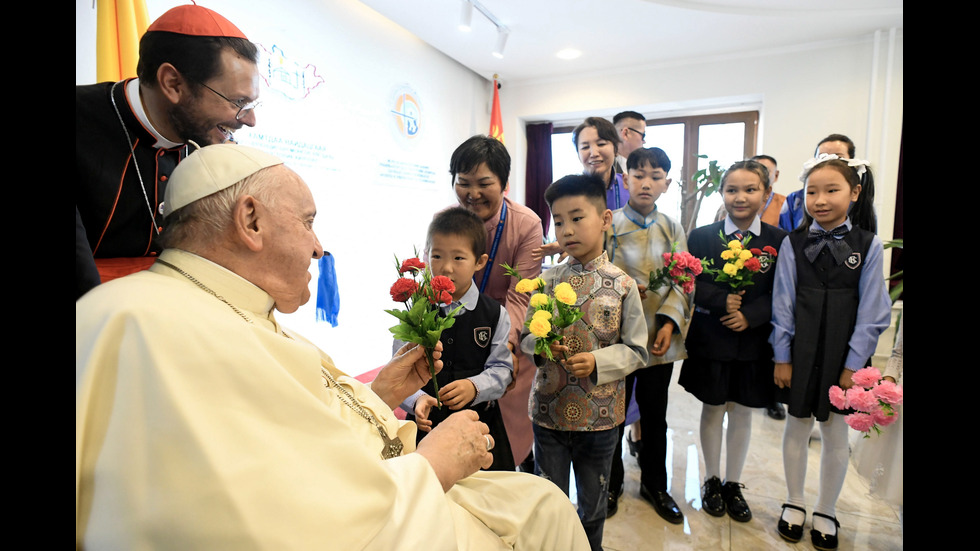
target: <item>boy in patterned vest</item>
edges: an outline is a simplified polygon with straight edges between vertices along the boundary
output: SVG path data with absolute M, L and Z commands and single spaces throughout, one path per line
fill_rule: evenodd
M 530 402 L 534 436 L 535 474 L 552 480 L 568 495 L 569 466 L 573 466 L 576 476 L 579 515 L 593 550 L 601 550 L 611 464 L 619 433 L 618 428 L 625 420 L 625 377 L 648 363 L 647 328 L 637 286 L 632 278 L 609 261 L 604 250 L 604 233 L 610 228 L 612 213 L 606 206 L 605 187 L 602 181 L 591 175 L 570 175 L 555 182 L 545 191 L 545 199 L 551 208 L 558 242 L 571 258 L 565 263 L 548 270 L 542 275 L 550 294 L 558 284 L 568 282 L 577 295 L 576 305 L 585 316 L 562 331 L 562 339 L 551 347 L 555 362 L 539 355 L 534 356 L 538 368 Z M 521 347 L 527 354 L 533 354 L 537 337 L 525 329 L 522 333 Z

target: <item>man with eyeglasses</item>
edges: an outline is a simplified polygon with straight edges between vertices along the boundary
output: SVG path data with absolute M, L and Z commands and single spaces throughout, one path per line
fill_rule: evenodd
M 614 116 L 613 123 L 619 135 L 620 141 L 616 162 L 616 171 L 622 173 L 626 173 L 626 160 L 631 152 L 644 146 L 645 141 L 646 123 L 643 115 L 635 111 L 624 111 Z
M 152 23 L 141 39 L 137 78 L 76 87 L 76 300 L 97 284 L 150 267 L 161 249 L 158 243 L 163 197 L 171 171 L 189 154 L 188 143 L 193 142 L 201 146 L 232 141 L 234 131 L 245 125 L 255 126 L 259 92 L 257 49 L 234 24 L 216 12 L 195 4 L 173 8 Z

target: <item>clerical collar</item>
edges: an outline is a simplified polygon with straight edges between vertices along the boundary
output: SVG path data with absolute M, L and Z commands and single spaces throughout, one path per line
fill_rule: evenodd
M 737 232 L 741 231 L 732 220 L 730 215 L 726 215 L 724 226 L 724 232 L 727 237 Z M 755 236 L 759 236 L 761 233 L 761 219 L 757 214 L 747 231 Z
M 836 228 L 831 228 L 827 229 L 823 228 L 815 219 L 809 228 L 809 232 L 814 232 L 821 231 L 828 232 L 833 230 Z M 849 218 L 850 217 L 846 217 L 844 222 L 840 225 L 844 225 L 849 232 L 852 228 L 852 224 Z M 842 238 L 841 236 L 837 238 Z
M 635 210 L 628 202 L 623 208 L 623 214 L 632 222 L 638 226 L 646 228 L 655 223 L 659 214 L 659 211 L 656 205 L 654 205 L 654 210 L 646 215 L 644 215 Z
M 145 111 L 140 97 L 139 88 L 139 78 L 134 78 L 127 82 L 125 88 L 126 96 L 129 104 L 134 114 L 142 125 L 155 137 L 157 141 L 154 145 L 154 148 L 171 149 L 183 146 L 185 144 L 173 142 L 162 136 L 151 124 Z

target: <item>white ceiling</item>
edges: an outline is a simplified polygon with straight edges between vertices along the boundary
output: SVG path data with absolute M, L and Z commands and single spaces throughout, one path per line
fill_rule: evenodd
M 734 61 L 756 52 L 793 49 L 818 43 L 855 40 L 872 34 L 876 29 L 903 28 L 903 0 L 477 0 L 510 30 L 501 60 L 491 55 L 497 39 L 496 27 L 478 11 L 474 11 L 470 33 L 458 30 L 462 0 L 361 0 L 362 2 L 478 74 L 489 79 L 498 72 L 502 81 L 511 83 L 562 78 L 577 74 L 623 73 L 628 68 L 641 69 L 706 59 L 730 59 Z M 582 52 L 579 58 L 568 61 L 556 58 L 557 51 L 572 47 Z M 745 70 L 765 70 L 749 66 Z

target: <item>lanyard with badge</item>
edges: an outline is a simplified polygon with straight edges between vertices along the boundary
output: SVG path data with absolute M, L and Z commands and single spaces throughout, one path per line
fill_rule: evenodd
M 490 273 L 494 265 L 494 263 L 507 214 L 507 206 L 506 201 L 503 200 L 499 222 L 491 248 L 489 258 L 479 289 L 482 294 L 485 291 L 489 278 Z

